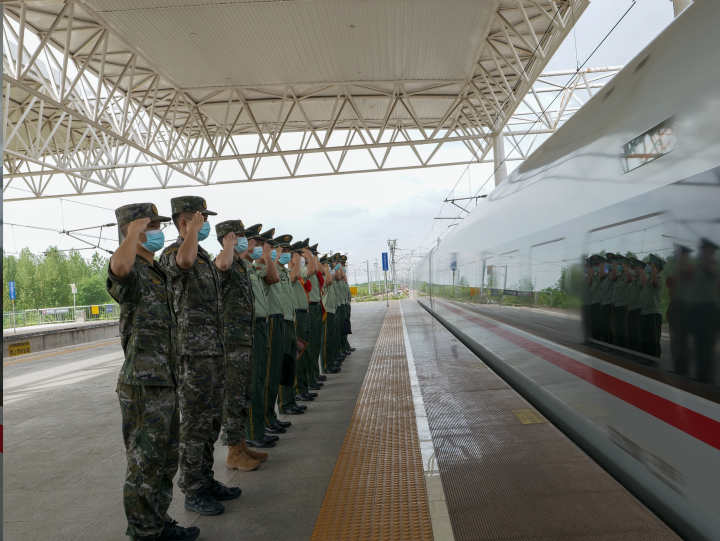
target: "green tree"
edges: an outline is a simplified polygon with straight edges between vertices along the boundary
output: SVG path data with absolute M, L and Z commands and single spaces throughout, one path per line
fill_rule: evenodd
M 93 274 L 82 279 L 78 284 L 78 290 L 77 301 L 78 305 L 87 305 L 104 304 L 114 302 L 107 292 L 105 285 L 105 279 L 103 275 L 97 274 Z

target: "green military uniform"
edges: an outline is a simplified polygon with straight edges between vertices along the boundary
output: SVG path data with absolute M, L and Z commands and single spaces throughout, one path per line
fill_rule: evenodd
M 336 321 L 337 299 L 336 293 L 337 289 L 335 280 L 330 284 L 324 284 L 324 295 L 322 300 L 325 311 L 325 317 L 323 326 L 321 355 L 323 370 L 327 372 L 337 371 L 336 361 L 337 357 L 336 335 L 337 327 Z M 320 262 L 329 263 L 329 258 L 325 257 Z
M 231 268 L 221 273 L 221 283 L 224 330 L 224 339 L 226 366 L 225 373 L 225 386 L 223 416 L 223 441 L 228 446 L 240 445 L 245 441 L 250 403 L 250 391 L 252 368 L 251 362 L 253 338 L 254 302 L 250 276 L 245 262 L 239 259 L 236 252 Z M 216 225 L 217 238 L 221 245 L 225 235 L 232 232 L 241 237 L 246 234 L 241 220 L 229 220 Z
M 627 348 L 637 351 L 641 351 L 641 341 L 642 341 L 640 320 L 641 316 L 642 300 L 641 298 L 642 286 L 640 275 L 643 271 L 644 264 L 636 259 L 632 259 L 630 263 L 632 267 L 632 278 L 627 288 L 627 307 L 628 311 L 627 322 Z
M 674 371 L 679 374 L 686 374 L 688 369 L 689 353 L 688 341 L 689 323 L 689 308 L 692 297 L 693 268 L 689 259 L 690 248 L 677 244 L 675 257 L 670 267 L 666 271 L 667 277 L 667 284 L 670 296 L 670 301 L 667 312 L 667 316 L 669 327 Z
M 284 345 L 278 397 L 278 406 L 283 409 L 296 408 L 297 404 L 295 400 L 296 348 L 295 313 L 294 295 L 288 269 L 276 261 L 282 294 L 279 298 L 282 308 L 284 332 Z M 289 250 L 292 235 L 283 235 L 274 240 L 275 246 L 282 246 Z
M 310 285 L 310 289 L 308 294 L 309 308 L 309 331 L 310 341 L 307 352 L 308 364 L 310 371 L 310 382 L 316 382 L 319 378 L 320 374 L 319 365 L 319 358 L 321 349 L 323 321 L 321 303 L 321 293 L 320 282 L 316 272 L 307 277 Z M 310 247 L 310 251 L 317 256 L 317 244 Z
M 618 257 L 614 263 L 616 276 L 612 299 L 613 309 L 613 323 L 615 343 L 619 346 L 626 347 L 628 343 L 627 332 L 628 299 L 630 285 L 626 273 L 629 262 L 624 257 Z
M 173 344 L 174 320 L 166 275 L 160 265 L 137 255 L 133 268 L 126 277 L 117 277 L 108 267 L 107 290 L 120 306 L 120 333 L 125 359 L 118 378 L 117 391 L 121 408 L 123 437 L 127 455 L 127 465 L 123 501 L 128 523 L 127 535 L 136 538 L 159 536 L 169 521 L 167 511 L 172 499 L 173 479 L 178 467 L 178 447 L 179 415 L 176 390 L 176 370 Z M 167 217 L 158 216 L 154 205 L 146 203 L 126 205 L 116 210 L 118 226 L 122 227 L 139 218 L 149 218 L 153 221 L 170 221 Z
M 287 346 L 288 339 L 284 322 L 285 316 L 283 303 L 287 294 L 286 288 L 280 280 L 279 282 L 272 284 L 263 283 L 268 301 L 268 352 L 266 364 L 265 399 L 264 408 L 266 425 L 271 425 L 277 423 L 277 417 L 275 411 L 275 403 L 277 399 L 284 356 Z M 267 274 L 263 264 L 256 263 L 258 273 L 262 278 Z M 271 233 L 267 240 L 274 244 Z M 291 236 L 287 235 L 283 237 L 290 237 L 286 242 L 290 242 Z
M 311 381 L 309 373 L 309 365 L 308 360 L 309 356 L 308 347 L 310 339 L 309 303 L 304 281 L 307 279 L 307 272 L 301 268 L 300 273 L 296 280 L 291 283 L 292 297 L 293 305 L 295 313 L 295 322 L 294 329 L 297 339 L 301 340 L 306 343 L 304 352 L 296 362 L 295 377 L 294 387 L 296 394 L 306 398 L 309 391 L 309 385 Z M 300 254 L 303 248 L 307 247 L 309 239 L 304 240 L 296 243 L 291 246 L 291 251 Z
M 348 355 L 352 350 L 348 340 L 348 334 L 351 333 L 351 305 L 352 297 L 349 284 L 345 273 L 347 258 L 344 254 L 341 258 L 341 263 L 344 277 L 341 283 L 343 292 L 343 318 L 344 320 L 341 329 L 341 350 Z
M 199 245 L 195 263 L 190 269 L 183 269 L 177 264 L 176 257 L 183 239 L 179 238 L 164 250 L 160 258 L 161 265 L 167 270 L 173 294 L 173 306 L 177 321 L 177 351 L 179 355 L 179 399 L 182 418 L 180 426 L 180 474 L 179 485 L 187 495 L 201 494 L 213 490 L 213 449 L 221 428 L 223 401 L 223 387 L 225 368 L 220 277 L 208 253 Z M 186 196 L 171 199 L 173 217 L 183 212 L 201 212 L 205 215 L 217 214 L 206 209 L 205 201 L 198 197 Z
M 593 339 L 601 339 L 602 333 L 601 317 L 600 288 L 602 281 L 600 270 L 600 266 L 604 264 L 604 258 L 596 254 L 590 257 L 592 265 L 592 276 L 589 291 L 591 327 L 591 335 Z
M 660 308 L 660 295 L 662 285 L 657 277 L 653 280 L 652 273 L 653 266 L 659 272 L 662 268 L 664 262 L 652 254 L 649 255 L 649 265 L 651 269 L 647 271 L 647 278 L 640 292 L 641 310 L 641 335 L 642 339 L 641 348 L 642 352 L 655 357 L 659 357 L 661 353 L 660 339 L 662 318 Z
M 715 383 L 715 366 L 717 362 L 715 354 L 715 349 L 720 321 L 720 273 L 718 269 L 716 255 L 718 245 L 707 238 L 702 238 L 700 242 L 700 253 L 695 266 L 690 307 L 689 326 L 695 344 L 697 368 L 696 378 L 704 383 Z
M 247 428 L 247 438 L 255 443 L 263 443 L 265 424 L 265 394 L 266 370 L 268 350 L 268 302 L 261 273 L 246 259 L 242 262 L 249 276 L 252 289 L 254 304 L 254 318 L 251 388 L 250 394 L 251 398 Z M 262 240 L 259 235 L 261 224 L 256 224 L 246 229 L 246 236 L 250 239 L 254 238 Z

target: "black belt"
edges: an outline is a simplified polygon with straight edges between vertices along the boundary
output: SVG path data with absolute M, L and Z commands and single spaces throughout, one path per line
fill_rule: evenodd
M 321 303 L 318 301 L 311 302 L 313 301 L 309 302 L 309 305 L 313 306 L 314 305 L 318 305 Z
M 305 313 L 307 313 L 308 310 L 306 309 L 296 309 L 296 312 Z
M 272 314 L 267 317 L 269 318 L 276 319 L 280 319 L 284 318 L 284 315 L 282 314 Z

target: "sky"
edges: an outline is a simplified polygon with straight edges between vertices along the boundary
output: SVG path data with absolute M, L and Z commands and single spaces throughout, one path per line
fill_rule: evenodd
M 209 209 L 217 211 L 220 215 L 211 219 L 211 226 L 224 219 L 240 218 L 248 225 L 260 222 L 269 227 L 275 227 L 278 234 L 287 233 L 319 243 L 322 252 L 341 251 L 349 254 L 350 281 L 365 281 L 367 260 L 372 274 L 389 239 L 397 239 L 399 261 L 409 262 L 412 252 L 419 254 L 446 231 L 450 222 L 432 218 L 457 214 L 450 206 L 441 202 L 457 183 L 454 196 L 470 195 L 493 173 L 489 165 L 476 165 L 374 173 L 205 187 L 201 189 L 160 190 L 143 192 L 4 203 L 3 248 L 7 254 L 17 254 L 25 246 L 35 253 L 41 253 L 50 245 L 62 249 L 81 248 L 83 243 L 49 231 L 38 231 L 7 224 L 26 224 L 54 229 L 73 229 L 114 222 L 114 209 L 129 202 L 154 201 L 162 212 L 169 213 L 171 196 L 198 195 L 205 197 Z M 594 0 L 548 64 L 546 71 L 573 69 L 587 60 L 586 67 L 625 65 L 671 22 L 673 15 L 672 0 Z M 634 4 L 633 8 L 591 58 L 587 58 L 626 10 Z M 105 228 L 102 232 L 104 246 L 112 247 L 116 234 L 115 228 Z M 212 234 L 202 245 L 215 254 L 221 248 Z M 166 233 L 169 239 L 175 232 L 169 228 Z M 99 235 L 98 228 L 85 233 Z M 83 251 L 88 258 L 92 251 Z

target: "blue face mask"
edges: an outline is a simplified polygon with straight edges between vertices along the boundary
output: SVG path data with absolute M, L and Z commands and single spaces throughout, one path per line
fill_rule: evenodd
M 286 264 L 290 262 L 291 258 L 291 254 L 289 253 L 282 253 L 278 259 L 279 264 Z
M 245 237 L 239 237 L 237 240 L 236 246 L 236 250 L 239 252 L 243 252 L 247 250 L 248 248 L 248 239 Z
M 273 249 L 270 254 L 271 260 L 274 261 L 276 260 L 277 256 L 277 251 L 274 249 Z
M 263 256 L 263 247 L 261 246 L 256 246 L 251 253 L 250 256 L 253 260 L 256 260 Z
M 164 233 L 160 230 L 148 230 L 144 232 L 146 236 L 146 241 L 141 244 L 145 249 L 151 252 L 155 252 L 161 249 L 164 245 L 165 240 L 164 237 Z
M 205 240 L 209 235 L 210 231 L 210 225 L 206 220 L 201 228 L 198 233 L 198 240 L 201 241 Z

